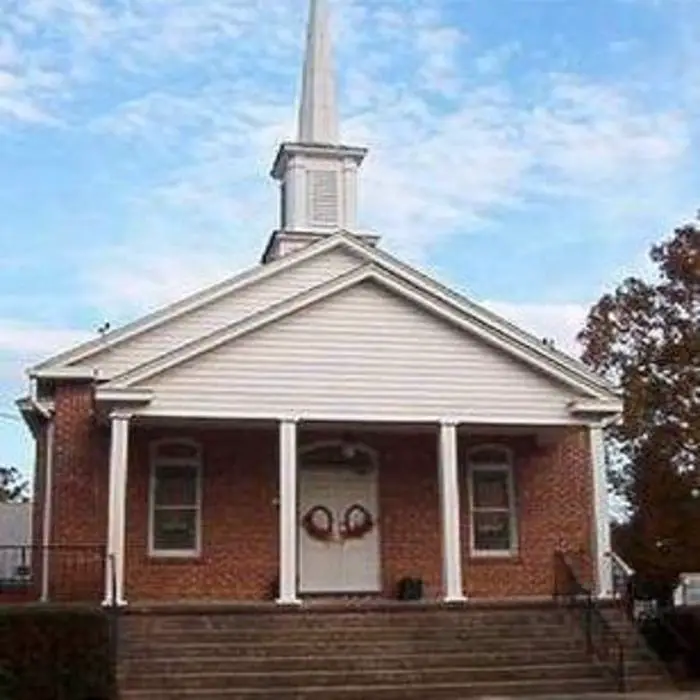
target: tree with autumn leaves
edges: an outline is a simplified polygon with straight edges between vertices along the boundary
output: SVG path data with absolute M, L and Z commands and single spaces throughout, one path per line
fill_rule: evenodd
M 609 378 L 621 388 L 624 408 L 621 419 L 607 428 L 608 454 L 612 457 L 609 476 L 613 491 L 627 503 L 629 520 L 616 526 L 615 545 L 635 569 L 650 577 L 670 580 L 683 571 L 700 571 L 700 225 L 690 224 L 677 229 L 669 239 L 651 248 L 650 256 L 658 272 L 653 280 L 629 278 L 595 304 L 579 337 L 584 349 L 582 359 L 591 368 Z

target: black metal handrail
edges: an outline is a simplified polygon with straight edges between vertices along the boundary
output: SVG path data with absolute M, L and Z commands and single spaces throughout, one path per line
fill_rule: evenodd
M 554 596 L 555 600 L 566 606 L 582 627 L 585 637 L 587 653 L 598 660 L 615 679 L 618 692 L 625 692 L 626 682 L 625 649 L 622 642 L 602 613 L 595 598 L 590 589 L 579 580 L 571 563 L 564 552 L 554 552 L 554 571 L 555 577 Z
M 635 571 L 620 557 L 611 551 L 608 555 L 611 561 L 613 588 L 613 599 L 618 608 L 631 623 L 640 629 L 640 622 L 635 611 L 636 592 L 635 587 Z M 692 646 L 667 618 L 663 611 L 653 608 L 652 616 L 655 622 L 683 653 L 689 652 Z
M 613 600 L 622 613 L 630 620 L 634 620 L 634 595 L 633 582 L 634 572 L 628 564 L 613 552 L 609 552 L 606 556 L 610 559 L 610 564 L 612 583 L 612 596 Z

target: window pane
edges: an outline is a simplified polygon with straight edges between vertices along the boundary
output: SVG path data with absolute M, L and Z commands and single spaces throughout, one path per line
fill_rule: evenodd
M 197 493 L 197 468 L 188 466 L 159 466 L 156 470 L 155 504 L 163 506 L 195 506 Z
M 496 447 L 483 447 L 471 452 L 469 456 L 469 462 L 475 464 L 490 464 L 492 465 L 509 464 L 509 455 L 504 449 Z
M 172 510 L 155 510 L 153 523 L 154 537 L 153 548 L 158 551 L 192 551 L 197 549 L 197 524 L 196 511 L 192 509 Z
M 199 453 L 197 447 L 191 443 L 173 441 L 159 444 L 157 447 L 157 457 L 188 459 L 195 461 L 199 459 Z
M 478 551 L 509 551 L 512 547 L 510 528 L 510 517 L 508 513 L 504 512 L 478 512 L 473 515 L 474 537 L 474 549 Z
M 473 476 L 474 493 L 473 498 L 474 506 L 478 508 L 509 508 L 508 472 L 502 471 L 497 471 L 475 470 Z

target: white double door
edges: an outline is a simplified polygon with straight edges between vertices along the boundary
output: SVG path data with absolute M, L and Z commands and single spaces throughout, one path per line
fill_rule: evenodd
M 299 588 L 301 594 L 377 592 L 381 589 L 378 520 L 378 477 L 376 469 L 357 471 L 345 468 L 307 468 L 300 471 L 299 506 Z M 374 527 L 360 539 L 345 539 L 340 536 L 340 530 L 347 510 L 358 504 L 370 513 L 374 521 Z M 324 542 L 310 536 L 302 524 L 305 514 L 320 505 L 332 515 L 333 536 Z

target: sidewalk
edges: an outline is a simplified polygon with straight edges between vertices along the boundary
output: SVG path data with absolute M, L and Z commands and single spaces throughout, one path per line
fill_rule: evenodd
M 700 700 L 700 689 L 693 691 L 670 691 L 615 693 L 595 693 L 544 695 L 530 696 L 528 700 Z M 480 696 L 477 700 L 516 700 L 511 696 Z M 524 700 L 520 698 L 517 700 Z

